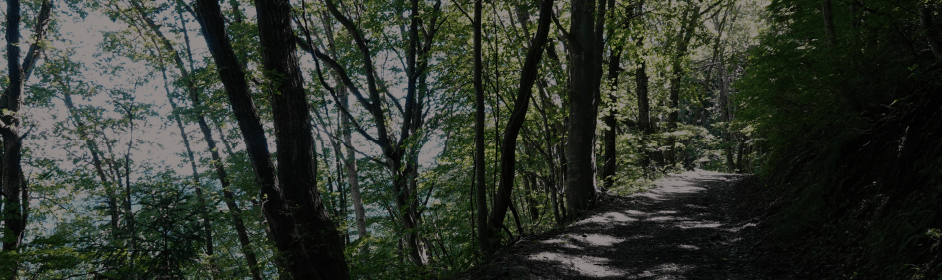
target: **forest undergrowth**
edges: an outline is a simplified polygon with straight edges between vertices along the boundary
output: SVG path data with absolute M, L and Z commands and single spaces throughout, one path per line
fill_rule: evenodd
M 855 1 L 850 3 L 825 1 L 805 1 L 784 2 L 774 1 L 767 9 L 771 26 L 760 40 L 765 47 L 753 49 L 747 75 L 738 85 L 744 92 L 738 101 L 743 108 L 740 121 L 754 127 L 755 136 L 768 151 L 762 159 L 760 188 L 768 188 L 777 199 L 772 206 L 778 235 L 794 248 L 805 266 L 811 267 L 825 279 L 941 279 L 942 261 L 939 257 L 942 199 L 942 142 L 939 137 L 942 130 L 942 99 L 938 94 L 942 88 L 938 26 L 932 23 L 939 7 L 939 1 Z
M 941 219 L 939 215 L 940 203 L 940 163 L 942 142 L 938 141 L 938 135 L 942 128 L 942 118 L 938 111 L 941 99 L 937 95 L 938 84 L 932 82 L 917 90 L 903 106 L 891 109 L 887 116 L 869 125 L 867 130 L 846 138 L 832 140 L 831 146 L 818 154 L 806 153 L 795 157 L 764 174 L 760 187 L 774 189 L 773 197 L 781 197 L 773 206 L 781 210 L 777 215 L 778 233 L 801 250 L 805 266 L 812 267 L 833 279 L 940 279 L 942 268 L 939 251 Z

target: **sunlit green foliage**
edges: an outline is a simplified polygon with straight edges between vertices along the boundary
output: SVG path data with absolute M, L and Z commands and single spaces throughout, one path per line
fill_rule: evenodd
M 20 260 L 20 275 L 43 279 L 110 277 L 120 279 L 251 279 L 245 252 L 256 253 L 262 278 L 275 280 L 282 275 L 262 211 L 258 184 L 227 97 L 189 1 L 96 1 L 57 3 L 55 29 L 46 40 L 45 55 L 27 84 L 24 162 L 31 192 L 29 226 L 25 244 L 19 253 L 0 251 L 0 269 L 11 260 Z M 663 173 L 695 168 L 749 173 L 762 155 L 758 145 L 774 146 L 781 141 L 772 129 L 792 129 L 789 123 L 763 113 L 776 103 L 762 89 L 795 90 L 790 83 L 811 81 L 834 88 L 834 80 L 816 80 L 811 72 L 799 72 L 787 81 L 764 81 L 756 77 L 782 72 L 778 68 L 754 70 L 752 78 L 734 89 L 731 85 L 748 67 L 773 65 L 761 60 L 746 62 L 746 49 L 754 48 L 753 56 L 781 48 L 781 54 L 813 61 L 832 57 L 826 53 L 807 58 L 786 44 L 754 47 L 761 1 L 647 1 L 617 0 L 603 19 L 606 26 L 604 60 L 620 49 L 621 59 L 614 79 L 604 79 L 601 101 L 617 119 L 617 170 L 611 194 L 627 194 L 645 189 Z M 353 144 L 342 143 L 341 110 L 326 88 L 341 89 L 333 70 L 317 71 L 311 54 L 298 50 L 315 130 L 318 191 L 344 242 L 347 262 L 354 279 L 445 278 L 482 262 L 488 257 L 478 250 L 473 221 L 473 103 L 470 1 L 419 1 L 421 39 L 431 38 L 425 82 L 418 85 L 424 98 L 421 126 L 397 147 L 407 151 L 405 161 L 416 163 L 414 186 L 419 219 L 416 227 L 426 264 L 416 265 L 407 253 L 403 223 L 388 163 L 379 147 L 354 130 Z M 555 8 L 559 17 L 552 27 L 517 148 L 517 175 L 511 196 L 515 213 L 509 212 L 499 238 L 503 245 L 564 225 L 568 102 L 570 43 L 561 27 L 569 26 L 569 2 L 559 0 Z M 538 1 L 485 1 L 484 6 L 485 167 L 488 204 L 492 204 L 499 173 L 500 141 L 514 101 L 524 58 L 538 18 Z M 383 100 L 377 107 L 388 115 L 387 126 L 399 128 L 407 80 L 409 1 L 336 1 L 367 40 Z M 350 33 L 317 1 L 292 1 L 298 40 L 331 55 L 364 93 L 367 82 L 361 54 Z M 261 72 L 254 4 L 249 1 L 221 1 L 227 30 L 265 127 L 271 132 L 271 108 L 266 97 L 270 83 Z M 644 135 L 637 126 L 639 112 L 635 71 L 643 61 L 648 66 L 652 135 Z M 355 149 L 355 162 L 366 215 L 367 232 L 357 232 L 351 188 L 345 173 L 347 149 Z M 821 114 L 851 115 L 823 108 L 840 101 L 823 90 L 795 93 L 792 99 L 819 107 Z M 694 9 L 702 13 L 693 26 L 689 52 L 676 52 L 683 24 L 679 15 Z M 368 135 L 377 133 L 372 114 L 350 97 L 352 121 Z M 207 122 L 222 158 L 213 161 L 198 123 L 201 117 Z M 679 73 L 680 105 L 672 109 L 668 99 L 674 72 Z M 662 160 L 671 138 L 679 156 L 675 165 Z M 224 190 L 214 167 L 220 161 L 232 186 Z M 440 29 L 431 37 L 428 17 L 439 16 Z M 241 240 L 232 213 L 244 221 L 246 240 Z M 666 124 L 670 112 L 680 113 L 676 130 Z M 729 101 L 741 93 L 738 88 L 755 90 L 735 104 Z M 85 31 L 65 28 L 83 23 L 101 29 Z M 235 209 L 229 207 L 225 192 L 231 190 Z M 732 121 L 741 107 L 747 116 Z M 791 118 L 812 118 L 797 111 Z M 189 151 L 193 151 L 195 170 L 191 169 Z M 30 1 L 28 15 L 38 5 Z

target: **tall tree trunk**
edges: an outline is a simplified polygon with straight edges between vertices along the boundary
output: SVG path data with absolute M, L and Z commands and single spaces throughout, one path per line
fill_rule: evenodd
M 295 36 L 291 26 L 291 6 L 288 0 L 257 0 L 258 27 L 263 67 L 270 84 L 269 97 L 272 107 L 279 170 L 277 176 L 283 201 L 282 205 L 270 207 L 282 211 L 287 210 L 287 215 L 274 219 L 279 221 L 269 223 L 276 238 L 275 243 L 290 262 L 290 273 L 297 279 L 340 279 L 349 277 L 343 253 L 343 244 L 333 223 L 330 219 L 317 191 L 316 160 L 314 156 L 312 131 L 307 98 L 304 88 L 296 51 Z M 276 216 L 269 212 L 269 217 Z
M 140 253 L 137 246 L 138 237 L 137 235 L 135 217 L 133 210 L 132 190 L 131 185 L 131 153 L 133 148 L 134 112 L 131 108 L 127 108 L 125 117 L 128 121 L 129 125 L 128 134 L 127 151 L 124 156 L 123 166 L 124 170 L 124 199 L 123 203 L 126 226 L 126 231 L 130 245 L 128 251 L 130 255 L 128 259 L 130 263 L 130 268 L 133 273 L 137 272 L 136 264 L 137 256 Z M 116 169 L 114 173 L 119 174 L 120 170 Z M 139 276 L 135 275 L 133 279 L 139 279 Z M 133 107 L 132 103 L 129 107 Z M 120 175 L 118 179 L 121 180 Z
M 100 152 L 97 145 L 93 139 L 88 133 L 88 128 L 81 119 L 71 99 L 71 90 L 63 81 L 59 76 L 56 81 L 63 85 L 62 95 L 63 93 L 63 101 L 75 125 L 80 137 L 85 140 L 85 145 L 92 157 L 92 162 L 104 190 L 108 198 L 108 208 L 111 219 L 110 223 L 111 227 L 111 234 L 113 238 L 118 235 L 120 217 L 117 205 L 117 198 L 115 193 L 113 184 L 109 181 L 108 177 L 105 173 L 103 165 L 100 156 Z
M 244 224 L 240 215 L 241 211 L 234 199 L 229 180 L 216 144 L 202 108 L 199 89 L 191 79 L 186 79 L 185 83 L 187 88 L 188 94 L 195 110 L 197 122 L 204 139 L 207 143 L 207 149 L 211 154 L 217 176 L 222 187 L 223 199 L 230 210 L 230 219 L 237 231 L 240 243 L 241 251 L 245 257 L 254 280 L 261 280 L 261 273 L 256 256 L 251 246 Z M 145 23 L 154 33 L 159 45 L 171 54 L 174 65 L 181 73 L 184 78 L 190 75 L 180 55 L 169 40 L 165 37 L 156 24 L 147 15 L 139 2 L 132 2 Z M 204 217 L 207 239 L 211 241 L 211 224 L 207 213 Z M 187 43 L 187 53 L 190 53 L 188 35 L 184 30 L 184 38 Z M 213 257 L 211 245 L 207 245 L 208 256 Z M 197 186 L 197 197 L 203 197 L 201 188 Z M 190 54 L 190 64 L 192 69 L 192 58 Z M 187 142 L 185 134 L 183 141 Z M 175 106 L 171 98 L 171 105 Z M 163 77 L 166 81 L 166 73 Z M 195 161 L 193 167 L 195 173 Z M 213 274 L 217 270 L 213 268 Z M 170 98 L 168 88 L 168 98 Z M 215 262 L 211 260 L 211 265 Z
M 600 98 L 601 54 L 597 39 L 597 34 L 595 28 L 595 12 L 596 4 L 594 0 L 573 0 L 571 4 L 570 51 L 570 63 L 569 67 L 571 80 L 569 88 L 569 138 L 567 150 L 568 168 L 566 190 L 566 200 L 569 212 L 567 217 L 572 218 L 594 206 L 597 200 L 598 190 L 596 182 L 595 147 L 596 135 L 596 123 Z
M 499 185 L 493 210 L 489 218 L 489 229 L 495 231 L 500 228 L 505 228 L 503 223 L 508 207 L 512 207 L 511 193 L 514 186 L 517 138 L 526 118 L 532 92 L 543 54 L 543 47 L 547 40 L 552 13 L 553 0 L 544 0 L 541 5 L 541 10 L 536 33 L 531 41 L 523 67 L 513 110 L 504 132 L 501 147 L 501 165 Z
M 560 211 L 558 198 L 558 193 L 555 188 L 553 183 L 545 183 L 544 186 L 546 190 L 545 190 L 550 200 L 555 222 L 558 225 L 562 225 L 563 221 L 563 217 Z
M 490 253 L 490 240 L 489 231 L 487 223 L 488 217 L 486 190 L 485 135 L 485 118 L 484 91 L 482 75 L 483 71 L 482 52 L 482 4 L 483 0 L 475 0 L 474 5 L 474 18 L 473 23 L 474 35 L 474 51 L 473 55 L 474 63 L 474 70 L 475 110 L 475 152 L 474 156 L 475 170 L 475 197 L 477 204 L 476 212 L 477 216 L 477 232 L 480 249 L 484 252 Z
M 639 163 L 643 170 L 643 174 L 647 175 L 648 165 L 650 167 L 651 153 L 646 147 L 649 140 L 649 135 L 653 133 L 653 128 L 650 121 L 650 109 L 648 93 L 648 76 L 646 72 L 646 63 L 643 58 L 639 54 L 638 61 L 638 66 L 635 72 L 635 79 L 638 108 L 638 117 L 637 121 L 639 130 L 641 135 L 641 145 L 639 153 L 640 159 Z M 644 46 L 644 37 L 638 37 L 636 43 L 637 48 L 640 49 Z M 637 8 L 638 12 L 643 11 L 643 2 L 639 2 Z
M 560 163 L 560 168 L 561 172 L 559 172 L 557 180 L 557 191 L 556 193 L 558 196 L 557 200 L 561 215 L 565 221 L 569 217 L 566 209 L 567 201 L 566 189 L 569 187 L 567 183 L 569 170 L 569 165 L 567 157 L 567 150 L 565 146 L 561 146 L 557 151 L 558 156 Z
M 824 24 L 825 30 L 825 34 L 828 45 L 833 46 L 837 45 L 835 27 L 834 25 L 831 0 L 822 0 L 822 13 Z
M 737 151 L 736 172 L 736 173 L 740 173 L 744 172 L 744 156 L 746 148 L 746 141 L 745 139 L 741 139 L 738 144 Z
M 346 146 L 346 158 L 345 163 L 347 179 L 350 186 L 354 209 L 357 229 L 359 238 L 365 238 L 369 236 L 365 218 L 365 211 L 357 173 L 357 163 L 355 155 L 355 151 L 351 148 L 353 145 L 349 117 L 345 114 L 341 114 L 341 121 L 343 140 Z M 344 93 L 340 105 L 346 109 L 349 108 L 348 103 L 348 96 Z M 363 248 L 361 253 L 365 255 L 369 255 L 369 244 L 360 244 Z
M 611 92 L 609 95 L 609 104 L 607 104 L 608 111 L 603 120 L 608 129 L 605 133 L 604 138 L 604 148 L 605 150 L 602 177 L 604 181 L 604 189 L 609 189 L 614 185 L 617 168 L 617 136 L 620 132 L 616 116 L 618 113 L 618 108 L 616 104 L 617 97 L 614 92 L 618 89 L 618 76 L 623 69 L 620 68 L 621 58 L 623 54 L 624 46 L 620 45 L 612 50 L 609 58 L 608 77 L 607 77 L 611 84 Z M 608 30 L 609 41 L 614 40 L 617 26 L 611 26 Z M 614 0 L 609 0 L 608 5 L 610 9 L 615 9 L 615 4 Z M 630 27 L 627 20 L 622 27 L 626 29 Z M 626 9 L 630 12 L 635 9 Z M 629 12 L 629 18 L 631 17 Z
M 547 112 L 549 106 L 556 106 L 547 100 L 549 99 L 545 89 L 545 80 L 541 79 L 537 84 L 539 92 L 540 101 L 536 102 L 535 106 L 540 115 L 543 128 L 543 143 L 546 148 L 544 155 L 549 171 L 548 180 L 541 176 L 540 179 L 544 181 L 544 185 L 546 189 L 546 193 L 550 196 L 551 205 L 554 216 L 554 222 L 558 225 L 562 225 L 564 219 L 560 214 L 557 204 L 557 196 L 556 185 L 558 176 L 561 172 L 559 167 L 556 155 L 557 148 L 554 144 L 553 138 L 557 131 L 549 122 Z M 549 57 L 552 57 L 552 44 L 548 43 L 550 45 L 546 47 Z
M 936 59 L 942 59 L 942 41 L 940 41 L 938 30 L 935 28 L 934 23 L 933 16 L 934 12 L 931 5 L 927 4 L 922 4 L 926 6 L 920 7 L 920 24 L 927 39 L 931 50 Z
M 193 185 L 199 205 L 204 228 L 205 252 L 209 260 L 211 278 L 217 278 L 218 268 L 217 270 L 214 253 L 212 229 L 209 214 L 210 210 L 206 202 L 202 188 L 194 154 L 189 141 L 189 137 L 184 127 L 182 119 L 179 113 L 177 104 L 172 100 L 168 83 L 165 69 L 161 69 L 168 100 L 171 106 L 173 117 L 180 132 L 191 167 L 193 174 Z
M 618 111 L 617 105 L 615 103 L 617 96 L 613 93 L 609 93 L 609 104 L 606 105 L 608 113 L 602 118 L 607 128 L 604 134 L 604 155 L 602 177 L 604 181 L 604 189 L 609 189 L 614 185 L 617 166 L 617 151 L 616 143 L 618 131 L 618 124 L 616 118 Z M 608 79 L 611 83 L 612 91 L 617 89 L 620 60 L 621 60 L 621 47 L 612 51 L 609 60 Z
M 339 75 L 344 84 L 354 95 L 363 107 L 372 117 L 376 136 L 366 132 L 361 126 L 355 124 L 357 131 L 365 138 L 381 147 L 386 167 L 393 176 L 392 189 L 401 220 L 409 258 L 415 265 L 425 266 L 425 256 L 420 241 L 418 226 L 421 219 L 418 207 L 416 184 L 417 176 L 417 150 L 422 145 L 410 143 L 410 139 L 419 133 L 424 121 L 425 80 L 428 76 L 425 72 L 429 63 L 427 54 L 431 49 L 434 36 L 440 26 L 437 22 L 442 1 L 436 1 L 430 19 L 423 22 L 421 30 L 424 37 L 419 36 L 420 29 L 419 24 L 420 13 L 417 0 L 409 1 L 410 9 L 409 29 L 407 33 L 409 44 L 406 50 L 406 64 L 407 86 L 404 106 L 393 100 L 403 115 L 398 139 L 394 139 L 387 122 L 387 116 L 382 105 L 390 101 L 378 89 L 377 75 L 373 64 L 372 51 L 356 25 L 340 11 L 333 1 L 327 0 L 325 4 L 331 15 L 341 23 L 350 33 L 361 54 L 368 95 L 363 95 L 347 74 L 346 70 L 333 59 L 317 50 L 313 50 L 316 57 Z M 320 78 L 323 85 L 336 97 L 336 92 Z M 319 63 L 314 64 L 319 70 Z
M 345 149 L 346 155 L 340 159 L 343 163 L 346 173 L 346 178 L 350 187 L 353 203 L 355 215 L 355 221 L 359 238 L 365 238 L 369 235 L 365 218 L 365 211 L 360 188 L 357 172 L 357 164 L 355 155 L 356 151 L 353 147 L 350 116 L 344 112 L 349 112 L 349 93 L 347 89 L 344 85 L 340 75 L 334 75 L 338 88 L 337 105 L 340 112 L 340 128 L 342 140 L 342 145 Z M 337 56 L 336 47 L 334 41 L 334 32 L 333 27 L 329 22 L 329 15 L 326 11 L 322 14 L 322 21 L 329 50 L 332 56 Z M 317 59 L 314 49 L 314 42 L 310 39 L 309 29 L 302 29 L 302 32 L 307 35 L 308 42 L 298 41 L 298 45 Z M 369 256 L 370 248 L 369 244 L 361 244 L 361 254 Z M 339 152 L 341 144 L 335 139 L 331 139 L 331 143 Z M 322 119 L 318 118 L 318 122 L 324 126 Z M 349 240 L 349 235 L 344 236 Z M 307 28 L 305 25 L 300 28 Z
M 680 110 L 679 106 L 680 84 L 685 73 L 682 63 L 687 54 L 689 45 L 698 24 L 701 13 L 698 4 L 689 4 L 692 5 L 685 10 L 681 21 L 682 25 L 677 34 L 676 49 L 675 56 L 672 63 L 672 72 L 669 91 L 669 106 L 671 110 L 668 116 L 667 130 L 672 133 L 676 130 Z M 672 134 L 667 140 L 668 149 L 665 154 L 665 161 L 672 165 L 676 163 L 676 153 L 675 149 L 676 139 Z
M 537 187 L 537 183 L 535 179 L 535 175 L 529 174 L 524 176 L 525 199 L 528 209 L 530 221 L 536 221 L 539 215 L 537 206 L 537 202 L 534 197 Z
M 4 231 L 2 235 L 2 250 L 9 252 L 18 252 L 24 235 L 28 217 L 29 191 L 21 167 L 21 152 L 22 144 L 19 132 L 21 121 L 19 112 L 23 102 L 22 90 L 25 79 L 23 72 L 24 68 L 31 68 L 28 61 L 23 69 L 20 65 L 19 28 L 21 16 L 19 0 L 7 0 L 6 25 L 7 56 L 8 64 L 8 87 L 0 99 L 0 107 L 4 112 L 0 120 L 0 137 L 3 141 L 2 146 L 2 159 L 0 159 L 0 185 L 2 210 L 0 214 L 4 220 Z M 9 262 L 9 266 L 0 274 L 11 280 L 16 279 L 19 269 L 19 260 L 15 259 Z M 45 21 L 41 14 L 37 23 L 38 36 L 42 36 Z M 46 13 L 46 19 L 49 12 L 48 1 L 44 1 L 42 10 Z
M 342 242 L 321 201 L 316 189 L 316 165 L 312 148 L 313 141 L 305 93 L 301 87 L 301 81 L 290 23 L 290 4 L 286 1 L 257 1 L 260 40 L 263 51 L 263 63 L 266 73 L 274 73 L 276 77 L 271 80 L 279 85 L 269 95 L 272 103 L 280 170 L 276 174 L 263 128 L 242 71 L 225 31 L 224 21 L 218 2 L 210 0 L 197 0 L 197 14 L 202 30 L 228 95 L 261 189 L 263 199 L 262 206 L 271 236 L 279 252 L 282 268 L 295 279 L 348 279 L 349 275 L 342 251 Z
M 346 157 L 343 161 L 346 169 L 346 176 L 351 192 L 355 215 L 355 221 L 357 228 L 359 238 L 365 238 L 369 236 L 365 216 L 365 210 L 358 178 L 357 163 L 355 153 L 353 147 L 350 117 L 346 114 L 341 113 L 340 118 L 341 132 L 343 139 L 346 153 Z M 337 55 L 336 48 L 334 41 L 334 32 L 333 27 L 328 21 L 329 15 L 325 11 L 322 16 L 330 51 L 333 56 Z M 338 104 L 341 111 L 349 111 L 349 94 L 344 86 L 339 86 L 340 96 Z M 362 248 L 361 254 L 365 255 L 369 255 L 370 251 L 370 244 L 361 244 Z M 335 75 L 338 84 L 342 85 L 340 77 Z
M 721 120 L 728 123 L 733 119 L 731 109 L 731 105 L 729 101 L 729 90 L 726 66 L 721 64 L 718 68 L 720 84 L 719 99 L 719 104 L 721 116 Z M 736 168 L 734 159 L 735 155 L 733 148 L 736 136 L 736 133 L 727 125 L 724 129 L 723 133 L 725 142 L 725 149 L 726 165 L 728 172 L 736 172 Z

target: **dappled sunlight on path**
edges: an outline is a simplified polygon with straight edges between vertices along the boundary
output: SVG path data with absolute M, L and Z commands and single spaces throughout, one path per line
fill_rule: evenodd
M 497 276 L 491 279 L 767 279 L 755 276 L 748 262 L 738 257 L 730 245 L 740 239 L 736 235 L 741 230 L 756 224 L 732 224 L 726 212 L 727 204 L 719 202 L 728 186 L 738 180 L 739 176 L 713 172 L 697 171 L 672 175 L 657 181 L 655 187 L 646 192 L 623 197 L 609 197 L 599 208 L 557 233 L 540 236 L 516 246 L 514 255 L 495 262 Z
M 656 182 L 656 187 L 646 192 L 628 196 L 626 202 L 634 207 L 597 213 L 574 223 L 569 227 L 582 234 L 565 233 L 543 242 L 558 244 L 560 252 L 545 251 L 530 254 L 528 260 L 550 263 L 569 271 L 566 275 L 600 278 L 645 279 L 686 279 L 683 275 L 699 267 L 688 262 L 675 260 L 676 256 L 659 257 L 672 252 L 681 253 L 680 257 L 706 253 L 698 245 L 665 243 L 663 239 L 674 240 L 678 237 L 704 233 L 709 238 L 714 232 L 690 232 L 706 230 L 714 231 L 722 225 L 715 216 L 707 217 L 700 212 L 710 206 L 703 203 L 675 203 L 707 190 L 706 183 L 719 183 L 724 186 L 732 179 L 731 175 L 713 172 L 698 171 L 669 176 Z M 628 239 L 617 237 L 622 234 L 638 232 L 639 229 L 653 231 L 651 235 L 641 236 L 630 234 Z
M 606 277 L 610 277 L 624 275 L 622 271 L 618 270 L 607 265 L 611 262 L 609 259 L 582 255 L 570 255 L 558 253 L 546 252 L 542 252 L 535 255 L 531 255 L 529 258 L 536 261 L 549 261 L 564 265 L 568 265 L 574 270 L 585 276 Z

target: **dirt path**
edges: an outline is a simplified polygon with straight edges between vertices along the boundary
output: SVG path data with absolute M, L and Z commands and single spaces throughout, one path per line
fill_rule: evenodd
M 602 206 L 588 214 L 583 219 L 561 230 L 528 238 L 498 254 L 498 258 L 463 275 L 458 279 L 805 279 L 800 272 L 794 269 L 776 246 L 767 246 L 765 231 L 757 230 L 760 213 L 752 213 L 741 201 L 750 199 L 734 189 L 743 176 L 711 172 L 699 171 L 673 175 L 658 181 L 652 190 L 626 197 L 608 197 L 602 202 Z

